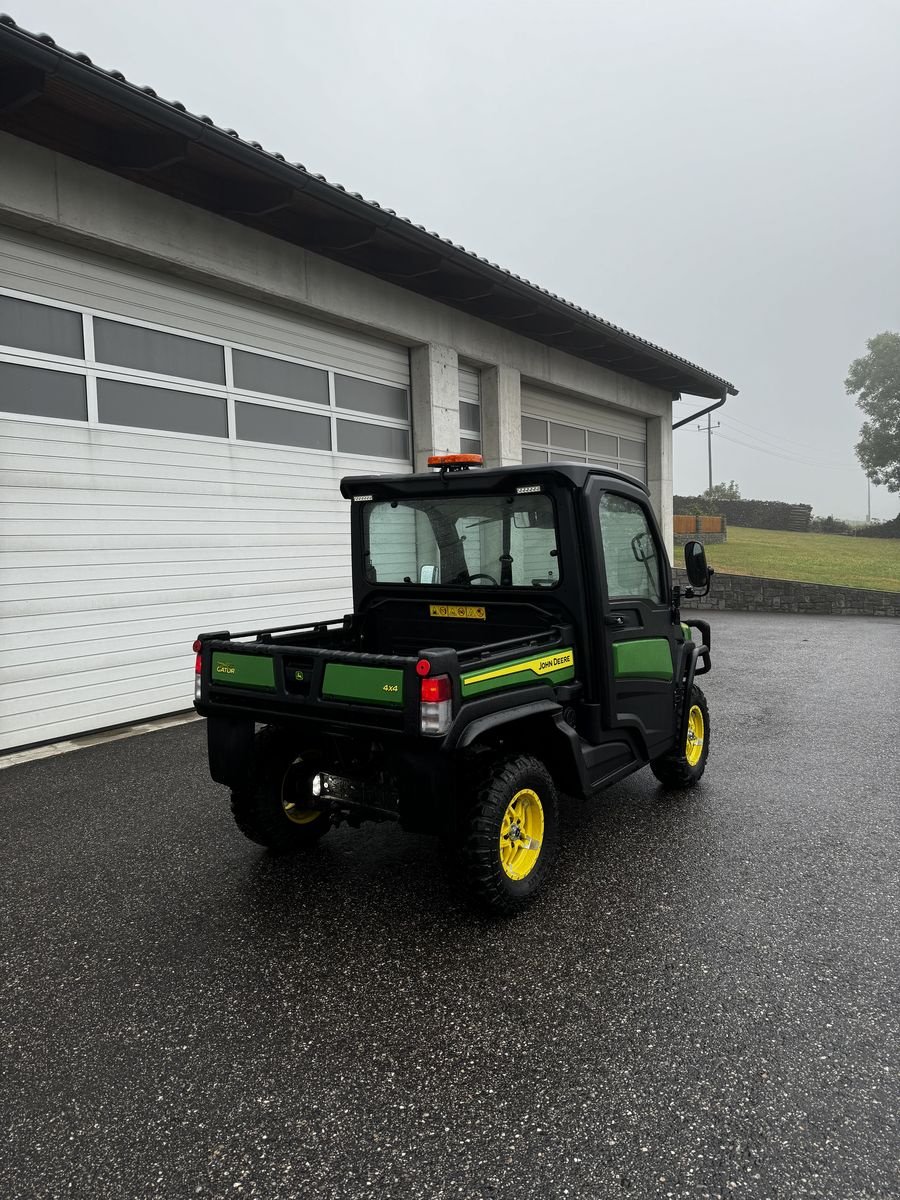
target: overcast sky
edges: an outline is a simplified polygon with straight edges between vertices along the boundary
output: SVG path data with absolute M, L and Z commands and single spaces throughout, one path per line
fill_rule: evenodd
M 863 518 L 867 484 L 853 452 L 861 416 L 842 386 L 849 364 L 875 332 L 900 328 L 900 0 L 328 0 L 261 0 L 243 5 L 200 0 L 10 0 L 11 15 L 27 29 L 50 33 L 58 42 L 260 142 L 735 382 L 741 394 L 714 416 L 723 423 L 713 438 L 714 479 L 736 479 L 744 496 L 811 503 L 818 514 Z M 675 433 L 675 492 L 706 487 L 706 436 L 688 427 Z M 896 516 L 900 496 L 872 489 L 873 516 Z M 703 404 L 688 399 L 674 407 L 685 416 Z

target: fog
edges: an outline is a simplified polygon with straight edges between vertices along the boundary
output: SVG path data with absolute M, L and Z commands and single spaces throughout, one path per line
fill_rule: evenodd
M 900 328 L 900 155 L 898 149 L 900 6 L 895 0 L 790 0 L 650 0 L 540 3 L 535 0 L 346 0 L 225 6 L 208 0 L 108 4 L 108 0 L 20 0 L 11 13 L 19 23 L 140 83 L 407 216 L 734 382 L 741 392 L 715 415 L 714 478 L 737 481 L 744 496 L 811 503 L 818 514 L 860 519 L 866 513 L 866 480 L 852 450 L 862 417 L 842 385 L 849 364 L 877 331 Z M 675 432 L 675 492 L 700 491 L 707 483 L 706 436 L 691 426 Z M 872 516 L 896 516 L 900 496 L 872 488 Z M 675 406 L 676 419 L 704 406 L 688 397 Z

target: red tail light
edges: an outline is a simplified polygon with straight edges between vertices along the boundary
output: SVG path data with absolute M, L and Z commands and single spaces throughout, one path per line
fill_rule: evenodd
M 426 703 L 438 703 L 450 700 L 452 695 L 450 678 L 447 674 L 423 679 L 421 683 L 421 702 Z
M 420 730 L 422 734 L 435 735 L 444 735 L 449 728 L 452 717 L 452 694 L 451 681 L 449 675 L 439 675 L 421 679 Z
M 195 674 L 200 676 L 202 669 L 202 665 L 201 654 L 198 652 L 195 659 Z

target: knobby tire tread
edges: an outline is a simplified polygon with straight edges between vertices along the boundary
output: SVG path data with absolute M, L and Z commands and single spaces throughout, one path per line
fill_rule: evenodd
M 543 763 L 532 755 L 519 754 L 503 759 L 491 758 L 474 767 L 470 785 L 475 797 L 468 815 L 462 849 L 463 870 L 468 895 L 478 908 L 504 916 L 514 915 L 530 903 L 551 872 L 558 851 L 559 827 L 557 792 L 553 780 Z M 545 832 L 540 857 L 532 873 L 521 881 L 510 880 L 501 867 L 498 848 L 499 822 L 515 792 L 528 784 L 529 778 L 540 798 L 544 810 Z

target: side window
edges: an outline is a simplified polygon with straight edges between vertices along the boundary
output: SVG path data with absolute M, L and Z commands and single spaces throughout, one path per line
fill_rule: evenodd
M 660 581 L 660 564 L 656 546 L 643 509 L 638 503 L 612 492 L 604 492 L 599 501 L 599 519 L 609 599 L 643 598 L 658 603 L 663 602 L 663 591 Z

